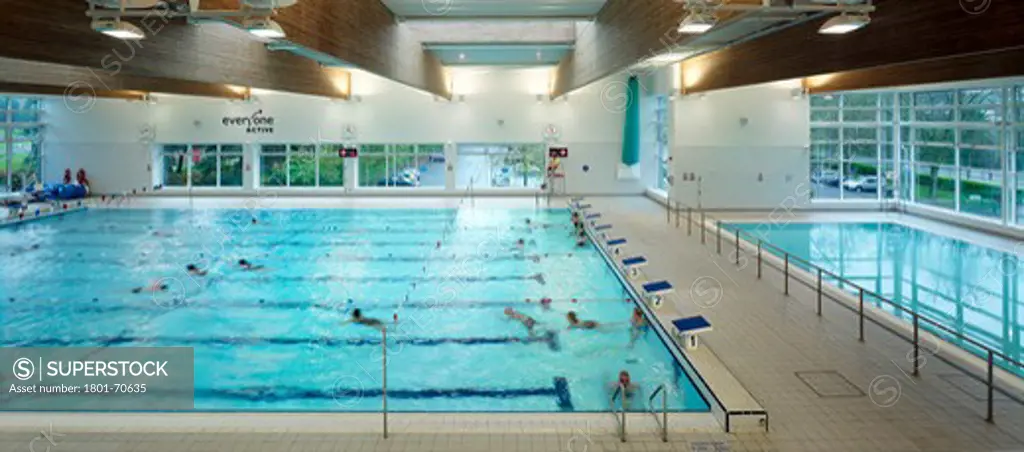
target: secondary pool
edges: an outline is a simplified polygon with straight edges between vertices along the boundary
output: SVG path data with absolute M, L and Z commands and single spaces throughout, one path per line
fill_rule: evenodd
M 1024 317 L 1020 293 L 1022 283 L 1021 256 L 994 250 L 898 224 L 882 223 L 795 223 L 783 225 L 731 224 L 786 251 L 896 302 L 903 306 L 1007 355 L 1018 362 L 1021 358 Z M 910 315 L 874 300 L 875 305 L 894 315 L 910 322 Z M 966 349 L 981 354 L 980 349 L 961 340 L 949 339 Z M 1021 369 L 1002 363 L 1007 369 L 1022 374 Z
M 710 407 L 655 332 L 650 332 L 630 346 L 628 323 L 634 304 L 594 247 L 577 248 L 568 228 L 568 210 L 417 209 L 299 210 L 93 210 L 0 229 L 0 345 L 9 346 L 184 346 L 195 348 L 195 409 L 211 411 L 379 411 L 381 407 L 381 334 L 373 329 L 344 323 L 354 307 L 390 325 L 388 337 L 388 408 L 393 411 L 498 412 L 608 411 L 610 386 L 620 370 L 628 370 L 641 389 L 634 409 L 645 409 L 648 396 L 660 385 L 668 387 L 670 411 L 707 412 Z M 566 312 L 603 324 L 601 331 L 567 330 Z M 534 335 L 502 313 L 510 306 L 538 320 Z M 190 262 L 209 272 L 206 276 L 191 276 L 184 270 Z M 237 263 L 241 258 L 265 269 L 244 272 Z M 166 285 L 167 291 L 134 293 L 132 289 Z M 543 296 L 554 299 L 547 309 L 538 303 Z

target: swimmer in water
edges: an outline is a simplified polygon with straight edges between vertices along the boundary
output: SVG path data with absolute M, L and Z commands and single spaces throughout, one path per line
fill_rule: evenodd
M 569 323 L 568 329 L 586 329 L 588 330 L 597 329 L 599 326 L 598 322 L 589 320 L 580 320 L 577 315 L 575 311 L 569 311 L 566 316 Z
M 131 290 L 132 293 L 137 294 L 144 292 L 150 292 L 154 293 L 167 291 L 169 287 L 167 284 L 163 284 L 158 281 L 154 283 L 147 287 L 136 287 Z
M 634 308 L 630 321 L 630 339 L 629 346 L 632 347 L 638 338 L 649 330 L 649 325 L 641 310 L 638 308 Z
M 586 235 L 584 231 L 580 229 L 577 234 L 577 247 L 582 247 L 586 246 L 588 240 Z
M 617 381 L 610 384 L 613 392 L 618 391 L 621 389 L 624 390 L 623 399 L 623 406 L 628 408 L 634 397 L 638 394 L 640 390 L 639 386 L 631 381 L 630 375 L 627 370 L 622 370 L 619 374 Z
M 238 264 L 242 269 L 244 271 L 256 271 L 265 269 L 265 266 L 261 265 L 255 265 L 245 259 L 239 259 Z
M 546 297 L 540 299 L 540 304 L 543 310 L 550 310 L 553 299 Z
M 351 318 L 344 323 L 353 323 L 369 327 L 383 331 L 385 330 L 385 326 L 383 322 L 377 319 L 365 317 L 362 314 L 360 309 L 357 308 L 352 311 Z
M 206 276 L 208 272 L 204 270 L 200 270 L 195 264 L 188 264 L 186 267 L 187 272 L 193 276 Z
M 38 244 L 33 244 L 29 246 L 16 248 L 15 251 L 11 252 L 9 256 L 15 256 L 19 254 L 40 249 L 40 244 L 36 243 Z
M 527 329 L 530 336 L 534 336 L 534 327 L 537 323 L 534 319 L 528 316 L 517 311 L 510 307 L 505 307 L 504 313 L 507 318 L 521 322 Z

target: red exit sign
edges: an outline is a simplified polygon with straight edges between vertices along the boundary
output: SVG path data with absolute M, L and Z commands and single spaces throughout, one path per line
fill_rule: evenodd
M 339 157 L 344 158 L 358 158 L 358 148 L 343 148 L 338 150 Z

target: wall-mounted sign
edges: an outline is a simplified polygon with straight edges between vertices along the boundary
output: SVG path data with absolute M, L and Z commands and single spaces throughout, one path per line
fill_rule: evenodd
M 340 158 L 358 158 L 358 148 L 342 148 L 337 151 Z
M 263 115 L 263 109 L 257 111 L 250 116 L 244 117 L 223 117 L 222 124 L 226 127 L 243 127 L 248 134 L 270 134 L 274 133 L 275 118 Z
M 568 158 L 568 148 L 564 147 L 550 147 L 549 150 L 549 158 Z

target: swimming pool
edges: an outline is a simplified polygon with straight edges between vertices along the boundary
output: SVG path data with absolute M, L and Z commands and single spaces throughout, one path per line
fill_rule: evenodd
M 503 210 L 466 208 L 445 210 L 359 209 L 164 210 L 94 210 L 0 229 L 0 285 L 3 346 L 187 346 L 195 349 L 195 408 L 210 411 L 379 411 L 381 407 L 381 334 L 370 328 L 343 324 L 354 307 L 393 326 L 388 334 L 388 410 L 416 412 L 511 412 L 608 411 L 610 386 L 620 370 L 628 370 L 641 389 L 641 402 L 662 383 L 668 388 L 671 412 L 708 412 L 710 407 L 654 331 L 629 346 L 628 320 L 634 305 L 594 247 L 577 248 L 567 228 L 569 210 Z M 568 331 L 564 315 L 571 310 L 605 325 L 603 331 Z M 540 322 L 532 337 L 521 323 L 507 320 L 502 311 L 510 305 Z M 132 288 L 165 284 L 166 292 L 132 293 Z M 210 272 L 205 276 L 189 276 L 184 268 L 191 262 Z M 243 272 L 236 263 L 243 258 L 266 269 Z M 554 299 L 549 310 L 536 303 L 542 296 Z M 517 239 L 525 239 L 524 250 L 518 250 Z
M 1020 271 L 1021 257 L 1013 253 L 1002 252 L 895 223 L 876 222 L 872 223 L 794 223 L 783 225 L 731 224 L 797 256 L 898 303 L 903 306 L 1007 355 L 1019 363 L 1023 346 L 1024 317 L 1020 293 L 1024 274 Z M 874 300 L 875 305 L 910 323 L 910 315 Z M 947 334 L 940 334 L 965 349 L 980 354 L 979 348 L 963 341 L 949 338 Z M 1002 363 L 1006 369 L 1022 374 L 1021 369 Z

